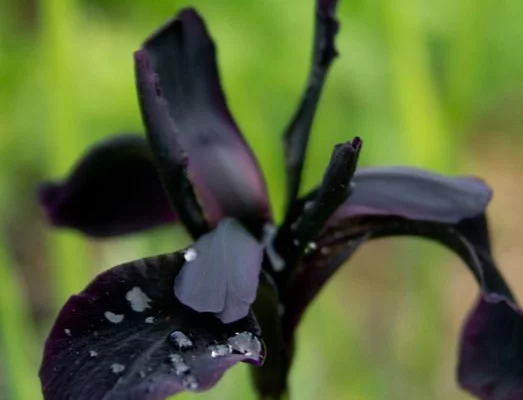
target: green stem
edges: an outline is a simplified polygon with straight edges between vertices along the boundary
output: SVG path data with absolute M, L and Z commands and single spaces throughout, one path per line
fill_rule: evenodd
M 74 17 L 74 2 L 69 0 L 40 0 L 42 15 L 42 52 L 47 74 L 46 78 L 47 86 L 46 95 L 49 121 L 47 135 L 49 139 L 48 152 L 50 164 L 49 169 L 52 176 L 59 176 L 65 174 L 72 165 L 74 158 L 77 154 L 78 130 L 79 126 L 75 107 L 74 90 L 72 44 Z M 56 306 L 61 306 L 65 299 L 78 290 L 88 282 L 88 276 L 85 262 L 87 253 L 84 241 L 75 235 L 69 233 L 57 232 L 52 234 L 50 246 L 52 255 L 53 281 L 55 285 L 55 296 Z

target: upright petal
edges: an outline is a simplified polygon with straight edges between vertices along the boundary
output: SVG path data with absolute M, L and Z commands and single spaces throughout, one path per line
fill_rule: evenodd
M 170 205 L 160 180 L 147 141 L 140 136 L 127 134 L 116 136 L 100 143 L 93 148 L 82 158 L 68 178 L 63 182 L 52 182 L 43 184 L 39 189 L 39 201 L 52 224 L 77 229 L 89 235 L 103 237 L 135 232 L 175 221 L 176 217 Z
M 298 108 L 284 134 L 284 146 L 288 191 L 287 208 L 287 215 L 292 213 L 299 191 L 307 146 L 314 117 L 330 66 L 337 54 L 334 42 L 338 29 L 338 23 L 335 18 L 335 11 L 338 0 L 315 0 L 316 5 L 315 14 L 315 26 L 313 55 L 307 85 L 304 91 Z
M 135 261 L 113 268 L 101 274 L 80 294 L 70 298 L 61 311 L 46 342 L 44 356 L 40 373 L 45 400 L 73 399 L 78 400 L 104 399 L 111 400 L 161 400 L 184 390 L 201 391 L 211 388 L 228 368 L 242 360 L 259 366 L 264 360 L 263 346 L 258 336 L 260 332 L 257 324 L 251 315 L 234 324 L 224 325 L 211 315 L 197 313 L 178 302 L 172 292 L 172 283 L 184 261 L 182 252 Z
M 154 127 L 148 126 L 148 134 L 151 139 L 156 135 L 164 135 L 169 133 L 174 136 L 189 157 L 188 173 L 211 227 L 216 225 L 222 217 L 231 216 L 260 228 L 264 221 L 270 219 L 270 214 L 265 184 L 254 156 L 241 134 L 228 109 L 219 79 L 216 61 L 216 50 L 202 19 L 194 10 L 188 9 L 181 12 L 177 18 L 168 23 L 144 43 L 143 50 L 136 53 L 138 78 L 147 72 L 143 67 L 145 60 L 157 77 L 157 96 L 164 98 L 168 105 L 166 109 L 176 129 L 171 132 L 155 132 Z M 141 108 L 156 107 L 144 98 L 147 102 Z

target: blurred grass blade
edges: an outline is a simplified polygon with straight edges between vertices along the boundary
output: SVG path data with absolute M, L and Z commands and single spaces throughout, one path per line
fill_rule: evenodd
M 447 108 L 452 122 L 461 128 L 468 118 L 475 101 L 478 97 L 478 91 L 481 87 L 482 73 L 484 66 L 485 28 L 489 22 L 488 18 L 489 0 L 462 0 L 453 3 L 455 10 L 454 30 L 450 42 L 450 48 L 447 71 Z
M 423 167 L 444 171 L 448 170 L 454 159 L 453 148 L 441 102 L 437 95 L 436 84 L 431 71 L 428 54 L 426 33 L 420 20 L 420 0 L 386 0 L 385 12 L 391 51 L 391 64 L 394 92 L 398 98 L 392 100 L 397 102 L 398 114 L 410 163 Z M 435 262 L 425 259 L 425 265 L 415 265 L 411 272 L 405 277 L 409 282 L 411 296 L 407 300 L 409 304 L 414 305 L 414 323 L 410 329 L 411 341 L 409 347 L 412 352 L 408 362 L 418 372 L 418 376 L 424 387 L 430 387 L 434 381 L 437 368 L 441 338 L 438 330 L 443 320 L 444 301 L 441 289 L 442 275 L 441 269 L 436 267 Z M 413 255 L 410 251 L 404 259 L 407 263 Z M 418 261 L 423 258 L 419 256 L 412 259 Z
M 32 326 L 29 319 L 30 314 L 23 285 L 16 273 L 16 266 L 12 264 L 5 245 L 6 242 L 2 236 L 0 244 L 0 281 L 2 285 L 0 292 L 0 339 L 2 360 L 8 380 L 9 400 L 38 400 L 42 397 L 36 371 L 36 353 L 35 338 L 32 331 Z
M 45 62 L 46 76 L 46 92 L 48 125 L 47 130 L 49 171 L 53 177 L 64 175 L 73 164 L 74 158 L 78 155 L 79 129 L 74 97 L 75 89 L 74 69 L 73 40 L 75 15 L 74 2 L 69 0 L 40 0 L 42 16 L 42 58 Z M 56 307 L 61 306 L 70 295 L 80 290 L 88 281 L 86 262 L 88 256 L 83 239 L 73 234 L 61 232 L 54 232 L 50 243 L 52 258 L 50 266 L 53 270 L 53 278 L 55 285 L 55 295 Z

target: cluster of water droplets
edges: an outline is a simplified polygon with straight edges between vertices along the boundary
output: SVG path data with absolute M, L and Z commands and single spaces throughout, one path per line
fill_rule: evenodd
M 196 377 L 191 374 L 190 366 L 186 363 L 182 354 L 175 353 L 169 355 L 169 360 L 175 374 L 181 378 L 181 381 L 185 388 L 189 390 L 198 390 L 198 383 Z M 178 330 L 172 332 L 169 336 L 169 340 L 174 347 L 181 352 L 186 351 L 194 347 L 193 341 L 182 331 Z
M 264 350 L 263 345 L 261 341 L 257 336 L 250 332 L 245 331 L 237 333 L 227 339 L 228 344 L 231 348 L 233 352 L 243 355 L 253 360 L 258 362 L 262 360 L 264 356 Z

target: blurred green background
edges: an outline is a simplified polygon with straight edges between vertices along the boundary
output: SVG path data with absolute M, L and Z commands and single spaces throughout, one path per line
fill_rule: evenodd
M 276 215 L 281 217 L 284 178 L 280 135 L 297 104 L 307 76 L 312 42 L 313 0 L 192 0 L 0 0 L 0 397 L 7 400 L 41 399 L 37 374 L 44 338 L 59 307 L 69 295 L 81 289 L 96 273 L 118 263 L 178 248 L 189 242 L 184 230 L 176 227 L 107 241 L 91 241 L 73 232 L 50 230 L 35 202 L 34 188 L 42 179 L 63 177 L 78 157 L 94 142 L 118 131 L 142 132 L 134 85 L 132 53 L 146 36 L 183 6 L 193 5 L 203 14 L 218 45 L 220 69 L 229 104 L 260 161 L 267 178 Z M 520 238 L 523 234 L 523 56 L 523 3 L 519 0 L 341 0 L 339 8 L 340 32 L 336 42 L 341 56 L 334 64 L 318 112 L 307 160 L 304 192 L 320 180 L 334 144 L 359 135 L 365 140 L 362 164 L 407 164 L 450 173 L 476 174 L 485 178 L 496 190 L 490 214 L 497 258 L 517 293 L 523 293 Z M 413 239 L 394 239 L 369 243 L 338 273 L 310 309 L 301 326 L 296 360 L 290 380 L 293 399 L 310 400 L 319 398 L 357 400 L 406 399 L 469 399 L 455 384 L 456 347 L 461 324 L 476 295 L 476 286 L 460 261 L 436 245 Z M 197 396 L 202 399 L 254 399 L 245 365 L 230 370 L 215 390 Z M 190 394 L 178 398 L 197 398 Z

